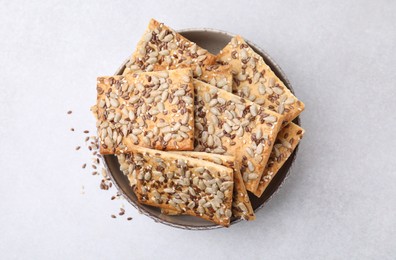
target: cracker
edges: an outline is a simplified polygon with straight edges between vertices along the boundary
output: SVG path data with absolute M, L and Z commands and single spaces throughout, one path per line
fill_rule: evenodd
M 217 65 L 209 65 L 202 67 L 197 66 L 194 72 L 195 77 L 200 80 L 227 91 L 232 93 L 232 85 L 233 79 L 229 65 L 221 65 L 215 64 Z
M 241 218 L 247 220 L 254 220 L 255 218 L 254 212 L 245 186 L 240 172 L 240 168 L 235 162 L 235 158 L 236 157 L 232 156 L 213 154 L 203 152 L 185 151 L 178 151 L 174 153 L 176 153 L 193 158 L 200 159 L 208 161 L 225 166 L 234 170 L 234 184 L 233 195 L 232 212 L 234 217 Z M 164 211 L 162 213 L 171 214 L 175 212 L 171 212 Z
M 97 88 L 98 95 L 96 108 L 98 133 L 100 140 L 100 154 L 114 154 L 117 150 L 125 148 L 125 140 L 130 139 L 133 144 L 163 150 L 192 150 L 194 129 L 193 118 L 193 105 L 194 95 L 192 82 L 192 73 L 190 69 L 180 69 L 167 71 L 136 73 L 121 76 L 99 77 Z
M 241 167 L 241 172 L 248 191 L 255 191 L 257 187 L 270 153 L 277 134 L 280 129 L 283 116 L 262 107 L 250 101 L 223 90 L 219 89 L 201 81 L 194 79 L 195 103 L 195 150 L 197 151 L 235 156 L 236 160 Z
M 186 151 L 176 151 L 171 153 L 176 153 L 185 156 L 204 160 L 225 166 L 234 170 L 234 186 L 233 191 L 232 214 L 234 217 L 241 218 L 247 220 L 254 220 L 255 218 L 254 212 L 241 175 L 240 172 L 240 168 L 235 163 L 235 156 L 228 156 L 213 154 L 206 153 L 202 152 Z M 137 181 L 136 165 L 135 164 L 132 155 L 129 153 L 117 155 L 118 161 L 120 165 L 120 169 L 128 178 L 131 187 L 134 189 Z M 179 212 L 165 209 L 161 209 L 161 212 L 168 215 L 179 215 Z
M 136 146 L 128 146 L 128 153 L 132 154 L 132 160 L 134 161 L 137 174 L 137 181 L 135 191 L 139 202 L 145 204 L 169 210 L 177 211 L 182 214 L 185 214 L 202 218 L 223 226 L 229 226 L 232 213 L 231 209 L 232 205 L 233 184 L 233 170 L 223 166 L 206 161 L 192 158 L 169 152 L 164 152 Z
M 284 115 L 285 124 L 292 121 L 295 118 L 304 110 L 304 103 L 298 100 L 270 68 L 264 61 L 262 57 L 253 50 L 240 36 L 235 36 L 231 41 L 217 56 L 217 61 L 222 64 L 230 65 L 233 75 L 234 73 L 233 93 L 250 100 L 268 109 L 278 113 Z
M 288 123 L 279 133 L 277 137 L 272 151 L 263 174 L 260 181 L 259 185 L 257 189 L 253 194 L 259 197 L 261 196 L 269 184 L 272 179 L 287 160 L 293 152 L 298 144 L 302 138 L 304 133 L 304 129 L 297 125 L 293 123 Z
M 214 64 L 216 57 L 204 49 L 200 47 L 195 43 L 190 41 L 169 27 L 153 19 L 151 19 L 147 29 L 139 42 L 135 51 L 126 65 L 123 75 L 125 75 L 135 71 L 149 71 L 156 70 L 173 69 L 189 67 L 195 68 L 197 66 L 202 66 Z

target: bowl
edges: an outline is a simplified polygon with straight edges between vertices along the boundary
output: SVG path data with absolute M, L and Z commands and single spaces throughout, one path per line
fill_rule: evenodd
M 114 185 L 125 199 L 142 213 L 157 222 L 178 228 L 190 230 L 207 230 L 221 228 L 221 226 L 199 218 L 190 216 L 172 216 L 161 214 L 160 209 L 145 205 L 139 203 L 129 184 L 128 178 L 120 171 L 117 158 L 113 155 L 104 155 L 104 164 Z M 211 52 L 217 54 L 231 39 L 235 35 L 225 32 L 212 29 L 186 29 L 178 31 L 180 34 Z M 256 213 L 260 210 L 279 189 L 289 173 L 298 151 L 298 146 L 272 180 L 262 196 L 258 198 L 254 195 L 249 193 L 250 200 Z M 290 90 L 294 93 L 291 85 L 285 74 L 272 58 L 264 51 L 252 42 L 248 41 L 246 42 L 259 54 L 263 57 L 265 61 L 274 72 L 284 83 Z M 116 72 L 115 75 L 121 75 L 124 69 L 126 64 L 129 60 L 126 60 Z M 233 218 L 230 225 L 234 225 L 242 220 Z M 300 121 L 297 117 L 293 122 L 300 125 Z

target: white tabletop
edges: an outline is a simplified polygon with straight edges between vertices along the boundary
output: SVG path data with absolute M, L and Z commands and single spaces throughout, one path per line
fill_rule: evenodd
M 187 1 L 43 1 L 3 1 L 0 5 L 0 104 L 1 166 L 0 199 L 0 259 L 182 259 L 186 257 L 193 259 L 396 259 L 396 115 L 396 1 L 288 1 Z M 91 160 L 86 148 L 75 152 L 75 146 L 83 144 L 83 129 L 94 131 L 94 120 L 88 109 L 95 101 L 96 76 L 112 74 L 133 49 L 152 16 L 176 29 L 206 27 L 238 33 L 265 49 L 285 71 L 294 87 L 297 95 L 307 106 L 301 117 L 306 133 L 290 177 L 276 196 L 258 213 L 256 222 L 238 224 L 228 229 L 201 232 L 180 230 L 156 223 L 139 213 L 129 205 L 125 205 L 127 214 L 122 218 L 112 219 L 110 215 L 116 213 L 123 202 L 109 200 L 116 190 L 104 191 L 99 189 L 100 178 L 91 176 L 91 169 L 81 169 L 81 164 Z M 127 216 L 133 216 L 133 221 L 125 221 Z M 66 115 L 67 110 L 73 110 L 73 115 Z

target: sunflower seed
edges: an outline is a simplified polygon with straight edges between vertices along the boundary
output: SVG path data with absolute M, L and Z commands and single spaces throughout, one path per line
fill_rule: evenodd
M 213 138 L 212 134 L 211 136 L 210 134 L 207 139 L 207 145 L 210 147 L 212 147 L 214 143 Z
M 199 57 L 198 55 L 197 61 L 199 62 L 203 61 L 208 57 L 205 55 L 200 55 Z
M 165 134 L 164 138 L 163 138 L 165 142 L 167 142 L 171 139 L 172 135 L 171 133 L 166 133 L 168 134 Z
M 287 148 L 290 149 L 293 147 L 291 145 L 287 140 L 283 139 L 282 139 L 282 145 Z
M 208 129 L 208 133 L 212 135 L 213 135 L 215 130 L 213 125 L 211 124 L 209 124 Z M 203 127 L 202 128 L 203 130 Z
M 185 95 L 185 90 L 184 89 L 181 89 L 177 90 L 174 94 L 174 96 L 178 96 L 176 97 L 181 96 Z
M 202 70 L 200 66 L 196 66 L 195 73 L 195 75 L 199 76 L 198 77 L 202 75 Z
M 191 105 L 189 104 L 193 104 L 193 98 L 192 98 L 188 96 L 183 96 L 182 99 L 185 103 Z
M 210 110 L 211 113 L 215 115 L 219 116 L 220 114 L 219 110 L 215 107 L 211 107 Z
M 240 203 L 238 204 L 238 208 L 239 208 L 245 213 L 249 212 L 248 211 L 247 207 L 242 203 Z
M 254 171 L 255 168 L 251 161 L 248 161 L 247 163 L 249 171 L 252 171 L 250 172 Z
M 225 211 L 225 215 L 227 218 L 231 218 L 232 214 L 231 210 L 230 209 L 226 209 Z
M 204 101 L 207 103 L 209 103 L 211 99 L 211 97 L 209 93 L 205 92 L 204 97 Z
M 167 193 L 173 194 L 175 191 L 171 188 L 164 188 L 164 192 Z
M 252 94 L 252 95 L 249 96 L 248 99 L 253 102 L 254 100 L 255 102 L 256 96 Z
M 211 120 L 214 125 L 218 125 L 218 119 L 216 115 L 212 114 L 213 115 L 210 115 Z
M 261 143 L 257 146 L 256 150 L 256 154 L 260 154 L 258 155 L 262 154 L 264 147 L 262 143 Z
M 171 34 L 169 34 L 165 36 L 162 41 L 165 42 L 171 42 L 169 41 L 173 40 L 173 35 Z
M 233 184 L 233 182 L 229 181 L 225 181 L 221 184 L 221 188 L 225 190 L 226 190 L 232 186 Z
M 144 178 L 147 182 L 148 181 L 151 179 L 151 173 L 150 172 L 146 172 L 144 176 Z
M 251 174 L 248 174 L 248 180 L 254 180 L 258 178 L 258 174 L 253 173 L 249 173 Z
M 292 97 L 288 97 L 285 101 L 284 104 L 289 105 L 289 104 L 293 104 L 295 101 L 296 100 Z
M 172 130 L 170 126 L 166 126 L 162 128 L 161 127 L 161 132 L 165 134 L 168 133 L 172 132 Z
M 152 115 L 156 115 L 160 113 L 160 112 L 157 108 L 153 108 L 148 112 Z
M 248 57 L 247 51 L 244 49 L 243 48 L 240 52 L 240 56 L 242 60 L 246 60 Z
M 283 114 L 284 110 L 284 105 L 285 104 L 281 103 L 278 108 L 278 112 L 279 114 Z
M 146 33 L 143 38 L 144 38 L 144 42 L 149 42 L 152 38 L 152 32 L 151 31 L 147 33 Z
M 238 137 L 242 137 L 244 135 L 244 131 L 243 127 L 241 127 L 237 130 L 236 134 Z
M 149 58 L 146 62 L 149 64 L 153 64 L 157 62 L 157 58 L 153 57 Z
M 270 96 L 271 94 L 272 96 L 273 92 L 272 88 L 268 87 L 267 86 L 266 91 Z
M 255 104 L 256 103 L 259 105 L 264 105 L 265 101 L 265 99 L 263 98 L 258 98 L 255 100 Z
M 142 130 L 140 129 L 133 129 L 132 132 L 134 135 L 138 135 L 142 133 Z
M 209 106 L 211 107 L 215 106 L 218 102 L 217 99 L 213 99 L 209 102 Z
M 129 99 L 129 103 L 133 104 L 137 102 L 140 98 L 139 96 L 134 96 Z
M 254 157 L 254 153 L 252 149 L 250 147 L 246 147 L 245 150 L 248 154 L 249 155 L 252 157 Z
M 253 77 L 252 79 L 252 83 L 254 84 L 258 82 L 261 76 L 262 75 L 258 72 L 256 72 Z
M 132 134 L 129 135 L 129 136 L 132 140 L 134 144 L 137 144 L 138 142 L 138 137 L 136 135 Z
M 252 116 L 257 116 L 257 111 L 258 113 L 257 109 L 257 106 L 255 105 L 251 105 L 249 109 Z
M 268 86 L 272 88 L 274 86 L 275 82 L 275 78 L 271 77 L 272 78 L 269 78 L 268 82 Z
M 213 151 L 213 153 L 222 154 L 226 153 L 224 152 L 226 151 L 222 148 L 218 147 L 219 148 L 215 148 Z
M 189 127 L 182 125 L 180 127 L 180 131 L 178 131 L 178 134 L 182 136 L 183 138 L 187 138 L 189 137 L 186 133 L 190 132 L 191 131 Z
M 166 91 L 164 91 L 161 96 L 161 102 L 165 102 L 167 100 L 168 96 L 168 92 Z
M 276 119 L 275 117 L 270 115 L 270 116 L 265 117 L 264 120 L 265 122 L 269 123 L 273 123 L 277 120 Z
M 284 92 L 283 91 L 281 88 L 277 87 L 274 87 L 272 88 L 273 92 L 274 92 L 279 95 L 280 95 Z
M 227 133 L 231 133 L 232 131 L 231 127 L 226 123 L 223 124 L 223 128 Z
M 162 121 L 158 122 L 156 125 L 158 128 L 162 128 L 170 125 L 166 122 L 160 122 Z
M 119 105 L 119 104 L 118 100 L 111 98 L 110 100 L 110 104 L 114 107 L 118 107 Z
M 245 74 L 240 73 L 237 75 L 237 79 L 240 81 L 245 81 L 247 79 L 247 75 Z

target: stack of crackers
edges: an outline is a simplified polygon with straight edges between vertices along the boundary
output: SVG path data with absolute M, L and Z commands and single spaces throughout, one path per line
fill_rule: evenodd
M 262 195 L 268 185 L 294 150 L 304 134 L 304 130 L 292 122 L 304 109 L 304 104 L 297 99 L 257 53 L 239 36 L 235 37 L 215 56 L 161 23 L 151 20 L 147 29 L 139 42 L 122 75 L 99 77 L 97 81 L 97 103 L 92 109 L 96 117 L 101 154 L 115 154 L 118 158 L 121 170 L 127 177 L 140 203 L 161 208 L 163 214 L 196 216 L 226 227 L 230 225 L 230 221 L 235 218 L 254 220 L 255 216 L 247 191 L 258 197 Z

